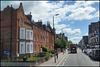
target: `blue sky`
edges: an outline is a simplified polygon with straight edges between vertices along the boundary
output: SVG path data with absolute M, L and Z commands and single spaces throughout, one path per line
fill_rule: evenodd
M 65 33 L 65 34 L 68 38 L 70 40 L 74 42 L 72 43 L 78 43 L 82 37 L 83 36 L 88 35 L 88 25 L 92 22 L 98 22 L 99 20 L 99 2 L 97 1 L 25 1 L 27 2 L 23 1 L 7 1 L 9 2 L 4 1 L 4 3 L 2 0 L 1 5 L 1 10 L 2 10 L 8 5 L 12 6 L 10 5 L 12 4 L 14 8 L 18 8 L 20 3 L 21 2 L 22 2 L 25 14 L 29 14 L 31 11 L 32 15 L 32 19 L 35 21 L 42 20 L 44 25 L 45 24 L 46 24 L 48 20 L 50 23 L 52 27 L 53 23 L 53 17 L 55 14 L 59 14 L 59 15 L 54 17 L 55 26 L 56 30 L 56 33 L 62 33 L 61 29 L 63 28 L 63 33 Z

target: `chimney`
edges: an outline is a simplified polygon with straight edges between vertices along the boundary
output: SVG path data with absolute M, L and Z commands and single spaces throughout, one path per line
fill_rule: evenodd
M 21 1 L 20 6 L 22 6 L 22 2 Z

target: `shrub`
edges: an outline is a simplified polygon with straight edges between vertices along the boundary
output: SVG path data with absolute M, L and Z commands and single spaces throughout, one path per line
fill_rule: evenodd
M 48 49 L 48 53 L 51 53 L 50 49 L 49 51 Z
M 51 53 L 54 54 L 54 50 L 51 50 Z
M 48 52 L 48 48 L 47 47 L 43 47 L 43 52 Z
M 46 59 L 47 61 L 51 55 L 48 53 L 47 53 L 45 57 Z
M 46 56 L 46 52 L 40 52 L 39 54 L 38 52 L 38 57 L 42 57 Z

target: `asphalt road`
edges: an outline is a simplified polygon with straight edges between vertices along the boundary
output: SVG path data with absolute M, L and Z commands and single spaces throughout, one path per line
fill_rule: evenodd
M 95 60 L 90 59 L 86 54 L 82 53 L 82 52 L 78 47 L 77 52 L 78 53 L 68 53 L 68 55 L 65 60 L 62 66 L 99 66 L 100 64 L 100 62 Z

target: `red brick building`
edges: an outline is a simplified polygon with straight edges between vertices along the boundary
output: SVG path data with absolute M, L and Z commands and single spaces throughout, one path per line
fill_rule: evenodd
M 64 33 L 59 33 L 61 34 L 56 34 L 56 38 L 59 39 L 63 38 L 67 41 L 65 42 L 68 42 L 68 38 L 66 37 L 65 37 Z
M 2 51 L 5 50 L 11 50 L 11 57 L 14 58 L 16 57 L 23 58 L 23 56 L 27 56 L 28 55 L 30 57 L 34 56 L 32 55 L 34 54 L 42 51 L 42 47 L 46 46 L 51 50 L 55 49 L 54 48 L 54 38 L 53 31 L 49 24 L 46 26 L 47 25 L 42 25 L 42 21 L 34 22 L 32 22 L 32 17 L 31 12 L 29 15 L 25 15 L 22 4 L 21 2 L 20 5 L 18 9 L 14 9 L 13 7 L 7 6 L 6 9 L 5 7 L 3 11 L 1 11 L 1 15 L 0 22 L 1 20 L 0 30 L 1 34 L 0 38 L 1 42 L 0 40 L 1 45 L 0 43 L 1 51 L 0 53 L 3 59 L 4 56 L 4 58 L 8 56 L 2 55 Z

